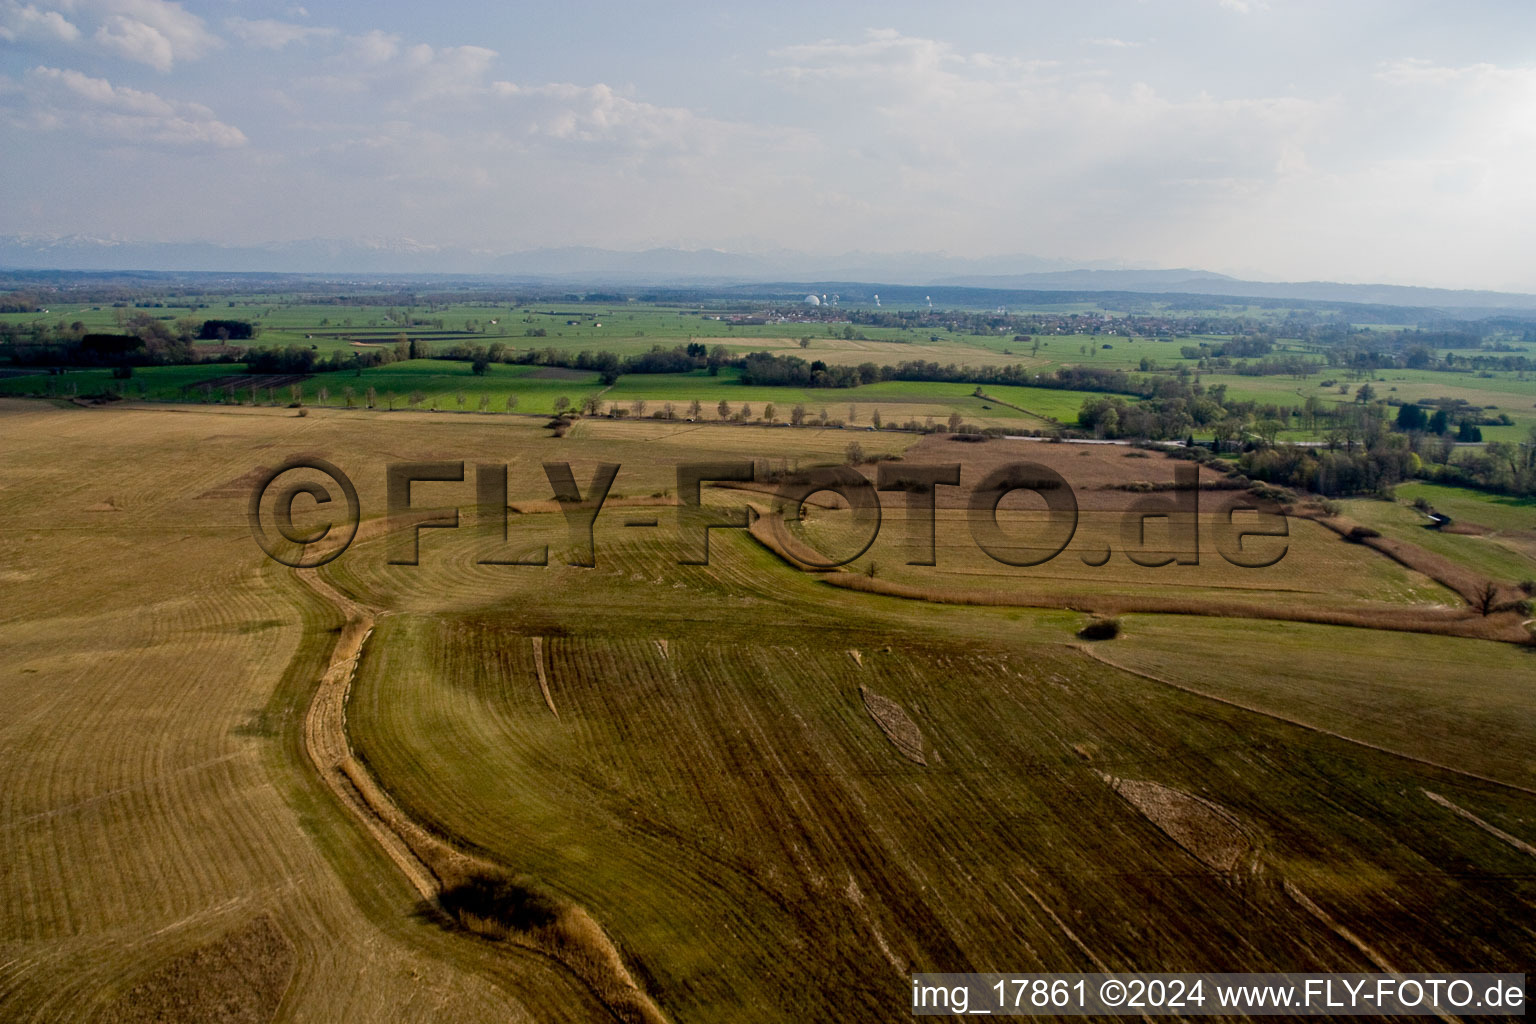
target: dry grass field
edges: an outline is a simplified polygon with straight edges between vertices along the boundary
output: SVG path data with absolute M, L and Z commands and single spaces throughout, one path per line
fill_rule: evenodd
M 935 498 L 934 565 L 909 565 L 924 558 L 912 538 L 923 535 L 926 511 L 911 512 L 903 493 L 884 494 L 880 530 L 874 544 L 848 567 L 856 573 L 874 569 L 877 577 L 939 595 L 983 590 L 992 597 L 1029 604 L 1047 593 L 1060 600 L 1120 594 L 1152 594 L 1211 602 L 1260 600 L 1272 607 L 1347 608 L 1364 609 L 1386 605 L 1461 605 L 1458 595 L 1432 579 L 1354 544 L 1309 520 L 1289 516 L 1284 537 L 1252 537 L 1237 547 L 1224 531 L 1232 504 L 1254 501 L 1245 491 L 1205 489 L 1199 493 L 1197 564 L 1185 564 L 1184 519 L 1155 515 L 1128 538 L 1124 527 L 1128 514 L 1174 510 L 1173 494 L 1123 489 L 1129 484 L 1172 485 L 1176 466 L 1190 470 L 1193 464 L 1123 446 L 1001 441 L 967 445 L 930 437 L 911 448 L 901 466 L 960 463 L 961 486 L 938 488 Z M 1078 512 L 1076 530 L 1061 553 L 1035 566 L 1010 566 L 992 557 L 978 544 L 972 524 L 979 518 L 964 506 L 977 483 L 1005 463 L 1024 460 L 1050 468 L 1072 487 Z M 999 505 L 998 522 L 1036 557 L 1049 556 L 1051 532 L 1044 502 L 1028 492 L 1014 492 Z M 812 506 L 797 531 L 823 551 L 838 555 L 854 552 L 865 535 L 850 513 Z M 1198 478 L 1203 488 L 1221 487 L 1221 474 L 1201 466 Z M 1238 512 L 1233 522 L 1261 527 L 1257 514 Z
M 675 1021 L 904 1020 L 910 970 L 1525 969 L 1536 951 L 1533 864 L 1536 816 L 1531 648 L 1493 641 L 1217 617 L 1128 615 L 1119 640 L 1078 640 L 1085 616 L 1068 610 L 940 604 L 840 589 L 786 564 L 743 531 L 713 531 L 710 565 L 682 565 L 673 526 L 676 463 L 757 459 L 788 469 L 841 460 L 849 440 L 907 462 L 961 460 L 971 472 L 1020 454 L 1058 460 L 1085 508 L 1085 543 L 1136 495 L 1108 485 L 1170 477 L 1172 462 L 1062 444 L 912 442 L 907 435 L 584 420 L 559 440 L 530 418 L 229 407 L 85 408 L 1 399 L 0 750 L 0 1020 L 587 1021 L 659 1017 Z M 1293 550 L 1272 569 L 1083 563 L 1078 543 L 1038 570 L 987 569 L 941 500 L 939 567 L 904 567 L 900 494 L 888 496 L 877 578 L 1021 593 L 1043 585 L 1098 595 L 1171 591 L 1305 607 L 1428 609 L 1456 604 L 1456 595 L 1374 552 L 1293 520 Z M 294 571 L 262 556 L 245 521 L 252 472 L 302 453 L 333 461 L 356 481 L 364 522 L 354 547 L 322 569 Z M 461 507 L 458 530 L 421 530 L 419 566 L 387 564 L 385 464 L 463 459 L 467 480 L 416 484 L 416 505 Z M 599 462 L 623 465 L 594 529 L 595 567 L 565 564 L 578 551 L 539 464 L 568 460 L 584 492 Z M 331 737 L 351 764 L 345 784 L 318 761 L 305 725 L 322 694 L 338 700 Z M 508 543 L 475 500 L 474 463 L 508 464 Z M 481 564 L 488 555 L 548 545 L 548 567 Z M 807 537 L 836 538 L 841 513 L 813 507 Z M 738 507 L 763 495 L 706 487 L 706 504 Z M 446 880 L 453 865 L 491 897 L 475 905 Z

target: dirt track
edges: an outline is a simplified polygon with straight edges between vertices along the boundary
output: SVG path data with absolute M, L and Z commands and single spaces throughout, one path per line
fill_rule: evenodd
M 463 853 L 410 818 L 353 755 L 346 731 L 346 703 L 362 649 L 373 629 L 377 612 L 343 595 L 312 570 L 296 570 L 301 580 L 347 619 L 305 717 L 305 749 L 328 787 L 385 851 L 424 900 L 440 905 L 444 892 L 471 879 L 505 873 L 499 866 Z M 616 947 L 584 909 L 566 903 L 555 926 L 499 937 L 544 954 L 568 969 L 588 987 L 618 1020 L 640 1024 L 666 1024 L 667 1018 L 630 975 Z

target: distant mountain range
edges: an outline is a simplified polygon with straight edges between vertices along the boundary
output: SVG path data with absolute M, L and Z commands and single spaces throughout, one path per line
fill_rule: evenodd
M 1126 292 L 1369 304 L 1467 311 L 1536 311 L 1536 294 L 1323 282 L 1256 282 L 1196 269 L 1128 269 L 1110 266 L 1086 266 L 1025 255 L 973 259 L 933 253 L 846 253 L 832 258 L 785 250 L 755 253 L 658 248 L 641 251 L 619 251 L 590 247 L 545 248 L 510 252 L 426 244 L 407 240 L 340 241 L 323 239 L 241 246 L 198 243 L 134 242 L 75 235 L 67 236 L 0 236 L 0 270 L 143 271 L 348 275 L 473 275 L 543 284 L 601 285 L 732 285 L 792 281 L 857 281 L 921 287 L 1064 292 Z

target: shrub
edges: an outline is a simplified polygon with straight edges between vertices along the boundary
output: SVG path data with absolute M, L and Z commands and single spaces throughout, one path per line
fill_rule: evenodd
M 1278 503 L 1287 503 L 1296 501 L 1297 497 L 1294 492 L 1286 488 L 1259 482 L 1251 485 L 1248 489 L 1250 494 L 1257 498 Z
M 1095 619 L 1083 627 L 1077 634 L 1079 638 L 1092 641 L 1110 640 L 1116 638 L 1122 629 L 1118 619 L 1108 618 L 1106 619 Z
M 1345 537 L 1346 540 L 1354 543 L 1362 543 L 1365 539 L 1377 538 L 1381 536 L 1378 530 L 1364 526 L 1354 526 Z
M 1340 503 L 1336 501 L 1328 499 L 1324 499 L 1318 503 L 1320 509 L 1323 516 L 1330 518 L 1338 516 L 1342 511 L 1342 507 Z
M 441 904 L 463 924 L 473 930 L 495 936 L 500 932 L 525 932 L 554 923 L 560 914 L 560 905 L 556 898 L 516 879 L 489 875 L 476 875 L 446 890 L 441 895 Z

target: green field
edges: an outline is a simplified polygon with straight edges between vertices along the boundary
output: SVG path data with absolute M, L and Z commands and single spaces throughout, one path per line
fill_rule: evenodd
M 1483 494 L 1462 489 L 1415 483 L 1399 487 L 1396 502 L 1387 502 L 1371 499 L 1353 499 L 1341 503 L 1346 516 L 1380 531 L 1383 535 L 1418 545 L 1494 579 L 1508 581 L 1536 579 L 1536 502 Z M 1447 529 L 1431 529 L 1429 519 L 1408 503 L 1421 495 L 1459 524 L 1488 528 L 1472 535 Z
M 1417 481 L 1399 485 L 1394 494 L 1401 501 L 1412 502 L 1422 497 L 1437 510 L 1455 519 L 1473 523 L 1503 532 L 1536 530 L 1536 499 L 1515 497 Z
M 475 375 L 467 361 L 419 359 L 365 369 L 317 374 L 299 384 L 299 401 L 307 405 L 342 407 L 348 403 L 343 389 L 351 389 L 353 406 L 362 406 L 371 387 L 379 407 L 407 408 L 410 395 L 420 392 L 423 410 L 505 412 L 508 397 L 516 395 L 518 413 L 551 413 L 557 398 L 566 397 L 575 408 L 589 395 L 630 410 L 637 398 L 647 401 L 647 416 L 660 411 L 670 401 L 678 418 L 686 418 L 691 401 L 699 400 L 705 418 L 715 419 L 722 398 L 735 410 L 745 403 L 752 405 L 754 418 L 761 418 L 768 403 L 775 405 L 777 420 L 787 423 L 794 405 L 803 404 L 812 418 L 825 408 L 830 418 L 847 421 L 849 405 L 855 406 L 854 426 L 867 426 L 878 409 L 886 426 L 897 426 L 912 418 L 944 422 L 952 411 L 976 425 L 1039 429 L 1050 427 L 1046 419 L 974 397 L 975 385 L 890 381 L 849 389 L 805 389 L 743 386 L 738 371 L 727 369 L 713 377 L 702 371 L 689 374 L 627 375 L 606 389 L 595 373 L 522 365 L 492 364 L 484 375 Z M 201 382 L 234 377 L 232 399 L 227 382 L 208 392 L 207 400 L 251 403 L 250 387 L 239 379 L 240 363 L 140 368 L 128 380 L 115 380 L 109 370 L 72 370 L 62 375 L 30 374 L 0 378 L 0 395 L 92 395 L 108 390 L 128 398 L 173 402 L 203 402 Z M 1005 401 L 1052 409 L 1067 422 L 1075 421 L 1080 393 L 1012 387 Z M 293 399 L 289 385 L 281 385 L 269 396 L 263 387 L 257 393 L 258 404 L 289 404 Z M 488 409 L 480 410 L 481 397 L 488 399 Z
M 1106 655 L 1114 664 L 1175 681 L 1194 690 L 1319 730 L 1339 733 L 1402 754 L 1462 768 L 1528 788 L 1536 786 L 1536 738 L 1521 710 L 1536 694 L 1536 685 L 1529 678 L 1530 652 L 1503 644 L 1429 636 L 1396 634 L 1299 623 L 1275 623 L 1258 630 L 1232 621 L 1193 620 L 1168 616 L 1130 616 L 1122 640 Z M 1240 655 L 1242 671 L 1232 671 L 1234 658 Z
M 358 351 L 361 346 L 393 343 L 402 334 L 433 350 L 456 344 L 505 346 L 509 354 L 547 349 L 568 355 L 587 350 L 634 356 L 649 349 L 697 342 L 738 354 L 767 351 L 840 365 L 868 362 L 888 366 L 912 360 L 976 367 L 1019 363 L 1038 373 L 1075 366 L 1138 372 L 1144 359 L 1160 373 L 1197 371 L 1196 361 L 1182 358 L 1182 347 L 1227 340 L 1221 334 L 1150 338 L 1118 334 L 1114 316 L 1101 322 L 1099 335 L 1042 333 L 1017 342 L 1010 332 L 953 331 L 938 327 L 875 327 L 833 322 L 731 324 L 729 316 L 752 311 L 751 303 L 720 309 L 709 303 L 587 302 L 576 296 L 494 304 L 466 301 L 440 303 L 404 295 L 386 303 L 322 302 L 311 296 L 272 293 L 161 299 L 165 305 L 55 303 L 46 313 L 0 314 L 7 323 L 67 324 L 79 319 L 90 330 L 115 331 L 126 318 L 140 314 L 166 319 L 246 318 L 258 327 L 257 346 L 308 346 L 321 357 Z M 1536 424 L 1536 375 L 1499 371 L 1477 373 L 1395 369 L 1359 374 L 1319 364 L 1302 378 L 1201 372 L 1201 384 L 1225 387 L 1229 399 L 1298 407 L 1314 395 L 1328 405 L 1352 402 L 1355 390 L 1367 380 L 1386 400 L 1406 402 L 1441 397 L 1466 400 L 1489 417 L 1508 416 L 1512 424 L 1482 426 L 1485 440 L 1524 442 Z M 918 419 L 956 412 L 977 425 L 1006 427 L 1019 418 L 1008 408 L 985 409 L 965 399 L 971 389 L 923 385 L 918 391 L 798 392 L 792 394 L 740 393 L 731 401 L 829 408 L 829 416 L 845 418 L 849 401 L 867 418 L 875 402 L 923 400 Z M 456 367 L 425 359 L 404 378 L 367 378 L 356 389 L 420 391 L 440 408 L 456 408 L 460 391 L 474 410 L 484 394 L 498 411 L 515 392 L 523 411 L 549 412 L 554 398 L 541 385 L 504 379 L 477 383 L 454 381 Z M 722 396 L 671 378 L 620 381 L 611 399 L 716 404 Z M 1045 418 L 1072 425 L 1085 394 L 1074 391 L 1006 397 L 1008 389 L 992 387 L 991 394 Z M 150 400 L 181 400 L 183 377 L 157 380 L 151 367 L 139 373 Z M 1260 324 L 1290 311 L 1236 305 L 1202 312 L 1220 316 L 1246 316 Z M 1104 312 L 1093 302 L 1034 308 L 1044 314 L 1090 314 Z M 1279 339 L 1275 353 L 1321 358 L 1316 350 L 1294 339 Z M 0 378 L 0 394 L 28 394 L 47 385 Z M 1280 440 L 1317 440 L 1323 432 L 1286 429 Z M 77 387 L 100 388 L 101 374 L 71 374 Z M 334 402 L 348 382 L 324 381 Z M 215 343 L 198 343 L 210 359 L 226 349 Z M 316 403 L 317 383 L 307 386 L 305 402 Z M 1482 354 L 1480 349 L 1453 350 L 1462 358 Z M 1163 305 L 1149 300 L 1142 312 L 1158 312 Z

